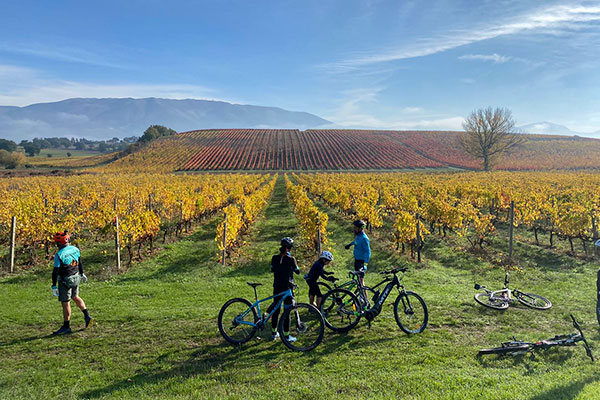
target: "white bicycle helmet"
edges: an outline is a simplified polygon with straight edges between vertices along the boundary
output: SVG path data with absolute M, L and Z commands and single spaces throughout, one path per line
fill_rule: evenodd
M 596 248 L 597 247 L 600 247 L 600 239 L 598 239 L 595 243 Z
M 327 260 L 332 261 L 334 260 L 334 257 L 332 253 L 328 251 L 323 251 L 320 255 L 319 257 Z

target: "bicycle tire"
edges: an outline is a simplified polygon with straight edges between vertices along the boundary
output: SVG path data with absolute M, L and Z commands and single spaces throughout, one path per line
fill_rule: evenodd
M 527 293 L 518 291 L 515 290 L 517 299 L 520 303 L 528 307 L 539 310 L 546 310 L 552 308 L 552 303 L 547 299 L 539 295 L 531 293 Z M 542 302 L 543 305 L 536 305 L 536 299 Z
M 499 302 L 493 303 L 491 302 L 489 293 L 481 292 L 474 295 L 474 298 L 476 302 L 486 307 L 498 310 L 505 310 L 509 307 L 509 303 L 508 302 L 504 302 L 500 303 Z
M 424 299 L 416 293 L 410 291 L 406 291 L 401 293 L 396 299 L 394 305 L 394 315 L 398 326 L 407 334 L 415 334 L 423 332 L 427 326 L 428 322 L 428 310 Z M 417 308 L 417 302 L 422 310 L 422 317 L 420 312 L 414 313 Z M 402 303 L 403 309 L 401 315 L 399 311 L 400 302 Z M 406 321 L 401 320 L 406 317 Z M 409 327 L 409 322 L 412 322 Z
M 242 303 L 245 307 L 240 307 L 239 310 L 232 311 L 234 316 L 237 312 L 237 316 L 250 308 L 252 312 L 245 316 L 249 318 L 251 314 L 255 325 L 258 320 L 258 315 L 256 310 L 248 300 L 241 298 L 233 298 L 226 302 L 221 309 L 218 316 L 218 329 L 225 340 L 234 345 L 239 345 L 248 342 L 255 334 L 257 330 L 256 326 L 253 327 L 249 325 L 233 324 L 231 328 L 235 328 L 239 326 L 242 329 L 238 330 L 242 335 L 238 337 L 234 337 L 227 333 L 226 327 L 224 325 L 224 315 L 227 311 L 228 308 L 232 308 L 237 303 Z M 227 316 L 226 319 L 229 320 L 232 316 Z M 234 322 L 232 318 L 231 320 L 232 324 Z
M 282 342 L 290 349 L 294 351 L 301 351 L 303 352 L 312 350 L 320 344 L 323 338 L 325 329 L 325 323 L 322 315 L 318 309 L 312 305 L 305 303 L 298 303 L 285 310 L 278 324 L 278 329 Z M 284 335 L 284 320 L 289 317 L 290 319 L 290 335 L 295 334 L 295 341 L 290 341 L 288 336 Z M 294 314 L 295 310 L 303 314 L 300 318 L 300 326 Z
M 525 344 L 520 345 L 499 347 L 487 349 L 483 349 L 479 351 L 479 355 L 495 354 L 500 355 L 515 353 L 528 352 L 530 351 L 530 346 Z
M 321 292 L 323 295 L 330 291 L 332 288 L 327 283 L 320 281 L 318 281 L 317 284 L 321 291 Z
M 360 302 L 354 294 L 346 289 L 337 288 L 331 290 L 325 295 L 321 304 L 321 313 L 323 316 L 325 325 L 335 332 L 341 333 L 346 332 L 355 327 L 358 323 L 362 315 L 360 311 Z M 349 321 L 346 324 L 345 320 Z

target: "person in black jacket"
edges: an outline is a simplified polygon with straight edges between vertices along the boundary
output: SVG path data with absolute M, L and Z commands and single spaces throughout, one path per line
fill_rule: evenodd
M 313 264 L 309 272 L 304 277 L 309 287 L 309 303 L 317 306 L 315 307 L 320 308 L 323 295 L 317 283 L 317 282 L 320 277 L 333 283 L 336 280 L 331 276 L 334 272 L 328 272 L 324 270 L 325 266 L 332 262 L 334 258 L 332 253 L 328 251 L 323 251 L 320 255 L 318 260 Z M 316 305 L 315 302 L 315 296 L 316 298 Z
M 293 277 L 294 273 L 299 274 L 299 269 L 295 258 L 291 256 L 290 252 L 293 247 L 294 242 L 291 238 L 286 237 L 281 240 L 281 246 L 279 254 L 273 256 L 271 262 L 271 270 L 274 274 L 273 291 L 273 295 L 277 295 L 288 290 L 294 282 Z M 275 340 L 279 338 L 277 330 L 278 320 L 281 308 L 280 307 L 272 314 L 272 339 Z M 284 334 L 288 336 L 288 340 L 292 342 L 297 339 L 289 335 L 290 323 L 289 317 L 284 322 Z M 276 296 L 273 302 L 266 312 L 271 313 L 283 296 Z M 284 301 L 284 307 L 292 306 L 292 297 L 287 297 Z

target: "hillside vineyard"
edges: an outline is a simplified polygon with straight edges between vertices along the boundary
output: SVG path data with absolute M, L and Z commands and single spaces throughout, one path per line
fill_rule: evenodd
M 120 171 L 129 170 L 139 171 L 151 168 L 152 172 L 231 170 L 393 170 L 419 168 L 460 168 L 475 169 L 480 167 L 480 162 L 471 158 L 464 153 L 460 145 L 460 132 L 340 130 L 287 130 L 230 129 L 226 130 L 196 130 L 158 139 L 142 150 L 108 165 L 108 170 Z M 534 135 L 527 135 L 527 142 L 510 152 L 497 168 L 514 170 L 595 168 L 600 166 L 600 140 L 573 137 Z

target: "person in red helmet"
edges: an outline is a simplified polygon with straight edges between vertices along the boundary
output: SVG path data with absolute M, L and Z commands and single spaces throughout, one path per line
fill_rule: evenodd
M 68 334 L 72 332 L 70 327 L 71 309 L 70 300 L 72 299 L 84 315 L 85 324 L 86 328 L 93 324 L 93 319 L 90 315 L 83 300 L 79 295 L 79 286 L 80 282 L 87 282 L 87 278 L 84 273 L 80 255 L 80 250 L 76 247 L 69 244 L 70 236 L 67 231 L 59 232 L 54 235 L 54 241 L 59 249 L 54 258 L 54 266 L 52 276 L 52 294 L 58 298 L 62 305 L 63 315 L 63 326 L 52 334 L 55 335 Z

